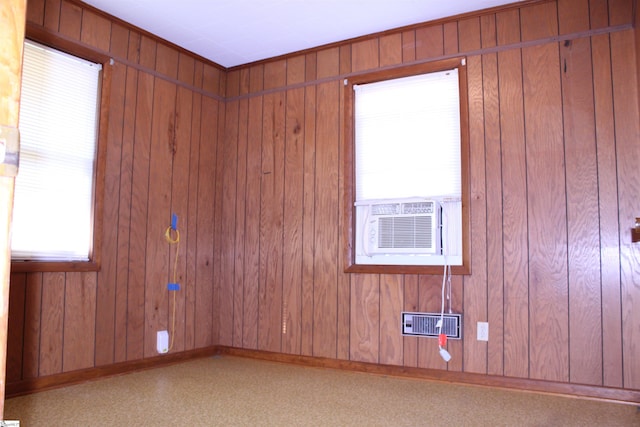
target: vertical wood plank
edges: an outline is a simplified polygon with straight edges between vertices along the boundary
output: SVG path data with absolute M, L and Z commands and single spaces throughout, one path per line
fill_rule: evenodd
M 520 9 L 520 14 L 522 33 L 522 41 L 528 41 L 556 36 L 558 33 L 557 2 L 541 2 Z
M 618 168 L 618 188 L 620 235 L 620 259 L 623 335 L 623 383 L 625 388 L 640 389 L 640 365 L 636 356 L 640 351 L 639 345 L 640 339 L 638 327 L 640 323 L 640 312 L 637 308 L 640 303 L 640 244 L 631 242 L 630 231 L 640 210 L 640 202 L 638 198 L 640 191 L 640 148 L 638 144 L 638 136 L 640 132 L 638 121 L 638 91 L 637 80 L 629 77 L 629 69 L 636 75 L 634 56 L 634 35 L 632 31 L 611 33 L 611 62 L 614 102 L 616 141 Z
M 262 171 L 261 165 L 263 100 L 261 96 L 249 98 L 248 127 L 247 167 L 246 217 L 245 254 L 246 263 L 243 310 L 244 318 L 242 343 L 244 348 L 255 349 L 258 345 L 258 319 L 259 313 L 258 296 L 261 279 L 260 274 L 260 192 L 260 186 Z M 254 80 L 254 75 L 259 73 L 252 70 L 251 75 Z
M 450 55 L 459 52 L 458 41 L 458 22 L 448 22 L 443 25 L 444 49 L 444 55 Z
M 301 343 L 300 354 L 309 356 L 313 354 L 314 332 L 314 281 L 315 225 L 316 214 L 314 209 L 315 203 L 316 181 L 315 182 L 316 166 L 316 86 L 309 86 L 305 88 L 304 101 L 304 115 L 303 192 L 303 208 L 304 214 L 302 228 L 302 278 L 301 301 Z M 309 75 L 310 60 L 306 64 L 307 74 Z
M 260 214 L 260 279 L 258 344 L 260 349 L 271 351 L 280 351 L 282 339 L 282 256 L 283 236 L 282 232 L 283 216 L 284 170 L 284 138 L 285 112 L 284 97 L 282 92 L 265 95 L 264 100 L 262 142 L 262 168 Z
M 532 378 L 560 381 L 568 381 L 568 313 L 566 199 L 564 161 L 564 150 L 562 138 L 562 115 L 559 54 L 557 44 L 547 44 L 523 49 L 523 82 L 527 167 L 529 266 L 530 360 L 530 374 Z
M 503 261 L 504 300 L 503 304 L 504 318 L 503 334 L 504 358 L 504 375 L 526 378 L 529 374 L 528 275 L 527 217 L 526 168 L 521 53 L 519 49 L 500 52 L 498 56 L 499 106 L 502 153 L 502 193 Z M 508 11 L 496 15 L 497 41 L 499 45 L 514 43 L 520 40 L 519 17 L 518 11 Z
M 43 376 L 50 375 L 62 372 L 63 362 L 63 328 L 65 300 L 65 273 L 59 272 L 54 273 L 43 273 L 42 290 L 41 321 L 40 338 L 39 369 L 38 376 Z
M 464 294 L 465 332 L 467 337 L 475 337 L 477 321 L 487 321 L 487 224 L 485 142 L 482 64 L 482 57 L 474 56 L 467 59 L 469 116 L 470 136 L 470 171 L 471 181 L 470 185 L 471 199 L 471 240 L 472 244 L 471 269 L 473 274 L 464 278 L 464 286 L 467 291 Z M 464 371 L 482 373 L 487 372 L 487 343 L 471 339 L 465 342 L 464 351 Z M 459 42 L 461 51 L 479 49 L 481 40 L 481 28 L 479 18 L 470 18 L 459 23 Z
M 198 225 L 199 187 L 201 140 L 201 131 L 202 95 L 194 91 L 192 102 L 192 113 L 190 129 L 191 133 L 190 144 L 190 158 L 189 165 L 190 169 L 188 195 L 188 208 L 186 222 L 186 229 L 187 239 L 185 247 L 186 265 L 184 295 L 185 293 L 185 332 L 184 341 L 185 349 L 195 349 L 196 331 L 198 323 L 196 316 L 196 303 L 198 283 L 198 276 L 197 269 L 199 264 L 198 251 Z M 202 73 L 203 67 L 200 62 L 194 65 L 193 83 L 195 87 L 202 87 Z
M 348 361 L 350 352 L 350 337 L 351 275 L 345 272 L 345 262 L 342 230 L 344 230 L 346 218 L 342 213 L 345 212 L 345 186 L 352 184 L 346 182 L 344 165 L 346 152 L 344 148 L 346 141 L 344 130 L 346 117 L 345 113 L 345 97 L 342 95 L 343 85 L 339 83 L 338 124 L 338 158 L 337 165 L 338 185 L 337 189 L 338 219 L 337 226 L 338 233 L 336 236 L 337 240 L 336 253 L 337 283 L 337 331 L 336 358 Z M 341 71 L 346 70 L 342 66 L 341 61 Z M 351 66 L 351 61 L 349 60 L 349 66 Z M 342 60 L 345 55 L 340 57 Z
M 62 34 L 74 40 L 80 40 L 81 34 L 83 9 L 80 5 L 69 2 L 65 0 L 62 0 L 60 8 L 59 31 Z
M 379 363 L 380 341 L 380 279 L 379 275 L 371 274 L 355 274 L 352 276 L 351 295 L 351 316 L 350 323 L 351 327 L 350 342 L 350 360 L 361 362 L 374 363 Z
M 380 323 L 379 342 L 379 363 L 391 365 L 402 365 L 404 357 L 403 350 L 403 338 L 399 331 L 399 323 L 398 319 L 403 309 L 403 275 L 380 275 L 379 298 Z
M 416 57 L 416 50 L 415 29 L 410 31 L 406 31 L 402 33 L 402 62 L 406 63 L 409 62 L 415 61 Z
M 336 76 L 340 71 L 340 49 L 336 47 L 320 51 L 315 55 L 316 67 L 308 67 L 308 71 L 311 75 L 315 69 L 315 78 L 320 79 Z M 354 71 L 356 70 L 355 65 L 355 53 L 352 48 L 352 67 Z M 311 60 L 314 57 L 307 57 Z
M 199 161 L 198 166 L 197 239 L 196 287 L 195 296 L 195 336 L 194 345 L 196 349 L 214 344 L 213 330 L 213 277 L 214 231 L 214 215 L 216 163 L 216 155 L 218 128 L 217 116 L 220 102 L 203 95 L 202 100 Z
M 92 272 L 66 273 L 64 301 L 64 312 L 62 352 L 63 357 L 62 371 L 66 372 L 94 366 L 94 357 L 96 337 L 95 333 L 96 313 L 96 273 Z
M 396 33 L 385 36 L 381 36 L 379 41 L 380 59 L 380 66 L 382 67 L 400 64 L 402 61 L 402 33 Z
M 232 345 L 236 347 L 242 347 L 244 317 L 245 313 L 243 313 L 245 285 L 245 274 L 246 226 L 247 216 L 251 214 L 247 212 L 247 202 L 246 198 L 248 174 L 247 166 L 248 154 L 248 116 L 249 104 L 247 99 L 242 99 L 239 106 L 238 121 L 237 152 L 237 181 L 235 185 L 238 195 L 236 199 L 235 262 L 234 288 L 233 307 L 234 312 L 233 335 L 233 340 Z
M 45 28 L 56 32 L 59 30 L 61 9 L 61 0 L 46 0 L 45 8 L 44 23 Z
M 129 251 L 129 233 L 131 213 L 131 195 L 134 128 L 132 117 L 135 117 L 135 111 L 131 103 L 136 94 L 137 72 L 116 62 L 113 67 L 111 84 L 112 90 L 111 97 L 116 97 L 115 106 L 110 111 L 109 125 L 111 130 L 111 120 L 115 121 L 113 131 L 109 131 L 109 140 L 113 138 L 118 141 L 119 146 L 117 152 L 119 156 L 117 165 L 109 165 L 109 157 L 113 157 L 107 147 L 106 176 L 112 168 L 117 169 L 119 187 L 113 190 L 117 195 L 117 231 L 114 236 L 116 246 L 115 251 L 116 260 L 114 281 L 112 285 L 115 298 L 113 312 L 113 362 L 126 361 L 127 301 Z M 110 52 L 119 57 L 128 58 L 130 33 L 123 25 L 113 24 L 111 28 Z M 100 312 L 100 295 L 102 279 L 100 270 L 98 274 L 98 291 L 96 313 L 96 365 L 107 363 L 106 358 L 99 349 L 100 336 L 106 333 L 99 329 L 107 327 Z M 105 177 L 105 199 L 109 191 L 107 187 L 108 178 Z M 103 224 L 110 224 L 104 213 Z M 115 335 L 115 330 L 124 331 Z M 102 256 L 104 270 L 104 250 Z M 104 211 L 108 210 L 105 204 Z
M 355 72 L 366 70 L 371 70 L 379 67 L 381 62 L 380 57 L 380 48 L 379 39 L 374 38 L 354 43 L 353 42 L 351 51 L 352 53 L 352 71 Z
M 121 146 L 121 152 L 119 170 L 120 175 L 119 202 L 117 237 L 117 265 L 115 289 L 115 321 L 117 328 L 123 332 L 115 334 L 114 347 L 114 361 L 119 362 L 127 360 L 127 334 L 129 330 L 128 322 L 129 288 L 129 274 L 131 239 L 132 203 L 133 167 L 134 142 L 135 138 L 135 103 L 137 91 L 138 72 L 131 67 L 127 67 L 126 72 L 125 94 Z M 103 362 L 96 354 L 96 364 L 99 365 Z M 101 280 L 99 275 L 98 284 L 100 290 Z M 99 312 L 96 321 L 101 322 Z M 101 334 L 97 328 L 96 334 Z
M 560 50 L 562 65 L 562 85 L 566 179 L 567 183 L 567 209 L 569 300 L 569 350 L 570 382 L 598 385 L 602 383 L 602 353 L 588 350 L 602 347 L 602 334 L 593 332 L 602 330 L 601 311 L 600 254 L 600 236 L 599 232 L 597 166 L 595 132 L 593 82 L 590 39 L 577 39 L 563 44 Z
M 334 107 L 339 104 L 340 82 L 329 82 L 318 85 L 316 102 L 317 108 L 316 113 L 315 204 L 314 208 L 315 218 L 314 290 L 313 345 L 314 356 L 327 357 L 336 357 L 337 335 L 336 325 L 337 321 L 337 277 L 336 260 L 339 255 L 339 239 L 337 226 L 339 211 L 338 176 L 339 160 L 339 111 Z
M 179 284 L 181 290 L 169 292 L 169 330 L 172 340 L 170 344 L 171 350 L 175 352 L 185 350 L 186 288 L 191 284 L 187 282 L 187 249 L 189 245 L 189 240 L 196 237 L 187 234 L 188 229 L 189 189 L 189 181 L 192 169 L 191 158 L 191 135 L 193 94 L 191 90 L 178 86 L 176 95 L 175 118 L 175 127 L 172 144 L 173 158 L 173 168 L 171 188 L 171 213 L 178 216 L 177 228 L 180 234 L 180 242 L 170 246 L 170 267 L 169 282 Z M 194 60 L 182 54 L 179 56 L 178 71 L 179 80 L 192 83 L 194 74 Z
M 103 221 L 101 257 L 101 268 L 97 275 L 96 320 L 96 365 L 106 365 L 114 362 L 115 334 L 116 293 L 118 285 L 117 279 L 118 233 L 113 231 L 119 229 L 121 170 L 122 155 L 121 150 L 124 125 L 124 103 L 126 79 L 126 67 L 115 62 L 111 69 L 111 85 L 112 89 L 109 95 L 109 115 L 104 184 L 104 193 L 102 205 L 103 211 Z
M 416 29 L 415 33 L 416 35 L 416 59 L 436 58 L 443 55 L 444 51 L 444 42 L 443 25 L 435 25 Z
M 26 8 L 26 21 L 31 22 L 37 25 L 43 25 L 44 21 L 44 13 L 46 0 L 30 0 Z
M 608 2 L 609 6 L 609 25 L 613 26 L 629 24 L 632 23 L 633 17 L 633 7 L 634 0 L 611 0 Z
M 104 51 L 109 51 L 110 47 L 111 31 L 111 22 L 105 17 L 84 9 L 82 16 L 82 23 L 80 40 L 84 43 Z
M 504 297 L 503 276 L 503 232 L 502 228 L 503 204 L 502 184 L 503 180 L 501 167 L 502 151 L 500 132 L 500 112 L 498 80 L 498 65 L 497 54 L 486 54 L 482 56 L 484 125 L 485 135 L 486 217 L 487 285 L 487 320 L 490 326 L 491 338 L 487 344 L 487 373 L 494 375 L 502 375 L 504 367 L 503 352 L 504 317 L 503 312 Z M 483 47 L 491 47 L 496 46 L 497 40 L 495 15 L 488 15 L 481 18 L 481 42 Z
M 235 100 L 227 103 L 225 107 L 225 137 L 222 147 L 221 156 L 223 160 L 222 201 L 222 216 L 219 221 L 223 224 L 220 231 L 220 244 L 216 245 L 220 252 L 220 266 L 221 270 L 220 281 L 221 285 L 219 295 L 219 325 L 220 329 L 219 336 L 219 343 L 224 346 L 233 344 L 234 308 L 235 291 L 240 291 L 233 286 L 223 285 L 235 283 L 235 272 L 234 265 L 235 259 L 236 211 L 237 154 L 238 139 L 239 101 Z
M 164 236 L 165 229 L 171 222 L 171 173 L 173 164 L 175 121 L 175 106 L 176 88 L 175 84 L 156 78 L 154 82 L 154 89 L 149 169 L 149 176 L 146 253 L 145 292 L 145 339 L 144 354 L 146 358 L 157 353 L 156 344 L 156 335 L 158 331 L 169 330 L 168 293 L 167 286 L 169 275 L 170 247 Z
M 145 288 L 147 223 L 149 184 L 149 168 L 153 96 L 153 77 L 139 71 L 137 85 L 133 158 L 131 216 L 129 263 L 127 316 L 127 360 L 141 359 L 144 355 L 145 325 Z M 155 62 L 155 44 L 148 42 L 146 38 L 142 38 L 140 46 L 140 61 L 144 63 Z
M 25 304 L 26 300 L 26 285 L 27 273 L 14 273 L 10 275 L 10 285 L 8 299 L 8 323 L 6 346 L 6 367 L 5 382 L 9 383 L 21 380 L 23 376 L 23 351 L 25 347 L 23 340 L 25 335 L 26 322 L 25 315 L 26 308 Z
M 284 179 L 283 270 L 283 331 L 282 352 L 300 355 L 301 337 L 301 312 L 303 234 L 304 196 L 304 143 L 305 139 L 304 118 L 304 87 L 287 91 L 286 98 L 286 126 L 284 159 L 285 163 Z
M 623 387 L 622 329 L 620 267 L 620 225 L 618 221 L 618 195 L 616 147 L 611 62 L 610 38 L 607 34 L 592 37 L 592 55 L 595 127 L 597 152 L 599 215 L 602 303 L 602 327 L 605 332 L 602 337 L 603 353 L 603 385 L 613 387 Z
M 23 340 L 24 344 L 22 368 L 22 379 L 29 379 L 38 377 L 39 371 L 40 339 L 42 325 L 41 324 L 42 305 L 43 293 L 42 289 L 43 279 L 43 273 L 29 273 L 26 278 L 25 310 L 24 327 L 24 336 Z
M 557 0 L 558 17 L 559 25 L 559 33 L 562 34 L 575 33 L 589 30 L 589 0 Z

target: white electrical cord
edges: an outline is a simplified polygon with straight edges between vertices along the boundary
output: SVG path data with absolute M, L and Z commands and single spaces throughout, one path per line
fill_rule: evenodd
M 439 330 L 439 334 L 442 334 L 443 323 L 444 321 L 445 299 L 445 288 L 449 285 L 447 297 L 449 301 L 449 310 L 451 313 L 451 274 L 450 267 L 448 264 L 445 241 L 446 243 L 448 236 L 446 231 L 448 227 L 445 227 L 447 219 L 447 213 L 443 203 L 441 203 L 443 218 L 441 235 L 443 235 L 442 242 L 442 250 L 444 261 L 444 266 L 441 296 L 441 307 L 440 318 L 437 324 Z M 444 361 L 447 362 L 451 360 L 451 355 L 442 345 L 439 337 L 439 352 Z

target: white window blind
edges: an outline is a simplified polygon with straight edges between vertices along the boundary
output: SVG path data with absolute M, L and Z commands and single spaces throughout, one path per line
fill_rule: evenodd
M 356 201 L 375 199 L 414 197 L 459 197 L 461 192 L 460 127 L 460 110 L 458 69 L 449 70 L 354 86 L 355 100 Z
M 41 45 L 25 41 L 19 124 L 21 139 L 19 171 L 16 178 L 12 235 L 12 260 L 62 261 L 89 259 L 92 242 L 94 178 L 98 119 L 99 87 L 101 66 Z

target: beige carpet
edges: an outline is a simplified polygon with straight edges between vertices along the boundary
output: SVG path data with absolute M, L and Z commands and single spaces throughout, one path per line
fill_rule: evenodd
M 143 371 L 10 399 L 5 402 L 5 420 L 20 420 L 20 427 L 93 426 L 448 426 L 640 426 L 640 412 L 637 406 L 532 393 L 499 390 L 482 387 L 456 385 L 299 366 L 227 356 L 217 356 L 166 367 Z

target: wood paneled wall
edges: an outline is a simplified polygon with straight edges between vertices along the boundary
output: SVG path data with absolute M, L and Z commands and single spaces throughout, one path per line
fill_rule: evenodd
M 638 314 L 632 308 L 640 297 L 640 247 L 631 245 L 629 230 L 639 209 L 640 173 L 632 166 L 639 160 L 637 83 L 636 66 L 631 1 L 563 0 L 541 2 L 387 33 L 292 56 L 232 69 L 228 73 L 225 133 L 224 170 L 221 227 L 220 266 L 216 278 L 220 345 L 357 361 L 632 389 L 640 387 Z M 402 310 L 440 311 L 441 276 L 343 274 L 342 218 L 343 190 L 343 79 L 358 73 L 458 55 L 467 57 L 471 146 L 471 275 L 453 277 L 452 310 L 463 313 L 464 339 L 448 343 L 453 359 L 446 365 L 438 354 L 436 340 L 400 336 L 398 319 Z M 476 322 L 489 321 L 490 342 L 476 341 Z
M 545 1 L 422 25 L 223 71 L 71 2 L 56 0 L 29 1 L 29 21 L 114 55 L 104 206 L 103 266 L 99 273 L 12 273 L 11 281 L 8 382 L 154 356 L 156 330 L 169 328 L 170 302 L 166 289 L 174 254 L 162 236 L 173 211 L 180 215 L 181 242 L 175 352 L 215 345 L 348 360 L 640 390 L 640 311 L 632 309 L 640 304 L 640 247 L 631 243 L 629 230 L 640 210 L 638 87 L 632 0 L 567 0 Z M 398 319 L 402 310 L 439 311 L 441 277 L 424 275 L 347 274 L 343 272 L 343 80 L 352 74 L 460 55 L 467 58 L 470 121 L 471 231 L 471 275 L 453 277 L 452 310 L 463 313 L 463 340 L 448 342 L 453 359 L 447 365 L 440 359 L 435 340 L 400 336 Z M 477 321 L 489 321 L 489 342 L 475 340 Z
M 177 213 L 180 238 L 177 278 L 183 289 L 176 296 L 176 332 L 172 353 L 214 345 L 213 294 L 215 203 L 218 148 L 223 131 L 225 71 L 135 30 L 77 2 L 54 0 L 29 0 L 27 24 L 52 40 L 58 37 L 65 43 L 84 46 L 115 59 L 110 67 L 109 115 L 106 147 L 101 264 L 100 272 L 12 273 L 7 383 L 156 356 L 156 331 L 171 329 L 173 302 L 166 284 L 172 281 L 175 250 L 163 237 L 173 212 Z

